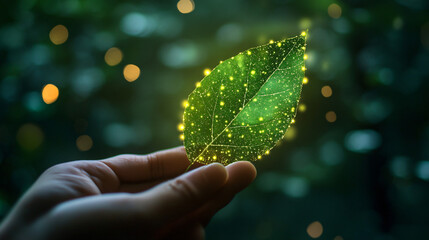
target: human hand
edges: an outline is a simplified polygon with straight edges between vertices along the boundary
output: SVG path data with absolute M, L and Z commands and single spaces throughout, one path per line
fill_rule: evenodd
M 98 161 L 88 160 L 70 162 L 57 165 L 45 171 L 21 199 L 0 226 L 0 239 L 74 239 L 79 238 L 104 239 L 204 239 L 204 228 L 213 215 L 231 201 L 235 194 L 242 190 L 252 182 L 256 175 L 255 167 L 250 162 L 237 162 L 225 167 L 218 163 L 200 167 L 182 175 L 189 164 L 183 146 L 146 155 L 122 155 Z

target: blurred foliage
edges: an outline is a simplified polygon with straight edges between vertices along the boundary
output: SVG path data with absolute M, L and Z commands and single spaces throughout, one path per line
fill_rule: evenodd
M 4 217 L 17 199 L 45 169 L 55 164 L 76 159 L 98 159 L 121 153 L 145 153 L 181 144 L 177 130 L 183 111 L 180 104 L 203 76 L 203 69 L 216 67 L 218 62 L 246 49 L 269 41 L 297 35 L 304 29 L 309 29 L 307 70 L 308 84 L 304 86 L 300 109 L 294 126 L 289 130 L 283 143 L 262 161 L 256 163 L 259 175 L 254 184 L 240 195 L 213 219 L 207 230 L 208 239 L 305 239 L 318 235 L 323 226 L 322 239 L 429 239 L 427 224 L 429 193 L 429 102 L 427 97 L 429 68 L 429 2 L 425 0 L 370 1 L 366 0 L 341 1 L 277 0 L 195 1 L 195 10 L 188 14 L 179 13 L 176 1 L 22 0 L 1 3 L 0 13 L 0 218 Z M 58 87 L 58 97 L 53 87 L 42 96 L 42 90 L 48 83 Z M 106 53 L 113 46 L 108 55 L 117 57 L 106 62 Z

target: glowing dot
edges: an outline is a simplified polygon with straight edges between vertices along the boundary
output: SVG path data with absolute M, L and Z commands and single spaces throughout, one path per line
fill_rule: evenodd
M 209 92 L 205 95 L 210 96 L 211 94 Z
M 302 104 L 299 105 L 298 110 L 301 112 L 305 112 L 306 110 L 306 105 L 302 103 Z
M 191 106 L 191 110 L 194 110 L 196 108 L 193 106 Z
M 178 129 L 179 131 L 183 131 L 185 127 L 184 124 L 183 125 L 182 123 L 178 125 Z
M 233 76 L 230 76 L 229 79 L 232 80 L 234 79 Z
M 205 76 L 208 76 L 211 72 L 211 70 L 207 68 L 206 69 L 205 68 L 203 72 Z
M 220 106 L 224 106 L 225 103 L 222 101 L 220 101 Z
M 227 135 L 230 139 L 232 136 L 232 134 L 230 133 Z
M 181 140 L 184 140 L 185 138 L 184 134 L 181 134 L 180 137 Z
M 93 145 L 93 141 L 91 137 L 87 135 L 80 135 L 76 140 L 76 144 L 77 148 L 81 151 L 87 151 L 91 149 Z
M 217 158 L 217 156 L 215 154 L 212 158 L 214 159 L 212 160 L 216 160 Z
M 272 44 L 274 43 L 274 40 L 270 40 L 269 43 Z
M 187 100 L 183 100 L 182 102 L 182 106 L 183 108 L 187 108 L 189 105 L 188 101 Z
M 303 79 L 303 84 L 307 84 L 308 83 L 308 79 L 309 78 L 305 77 Z
M 250 55 L 251 55 L 251 51 L 247 51 L 247 54 Z
M 110 66 L 115 66 L 121 62 L 123 58 L 123 54 L 121 50 L 115 47 L 111 47 L 113 48 L 108 49 L 105 54 L 104 58 L 107 65 L 108 64 Z
M 221 85 L 220 90 L 224 90 L 225 88 L 225 86 L 223 85 Z
M 257 98 L 254 98 L 253 101 L 256 102 L 257 100 Z
M 336 19 L 341 17 L 342 11 L 341 7 L 337 4 L 333 3 L 334 4 L 329 5 L 328 10 L 328 14 L 331 18 L 335 18 Z
M 203 160 L 204 159 L 201 155 L 199 158 L 199 160 Z
M 49 34 L 49 37 L 52 43 L 56 45 L 58 45 L 62 44 L 67 41 L 69 33 L 68 32 L 67 28 L 63 25 L 57 25 L 53 28 L 52 28 Z
M 252 70 L 251 73 L 251 75 L 254 75 L 256 73 L 255 70 Z
M 45 85 L 42 91 L 42 95 L 43 101 L 47 104 L 51 104 L 55 102 L 58 98 L 59 94 L 59 90 L 58 89 L 55 85 L 51 84 L 46 84 L 48 85 Z
M 128 82 L 132 82 L 136 80 L 137 80 L 140 75 L 140 68 L 137 66 L 133 64 L 129 64 L 124 67 L 123 72 L 124 77 Z
M 323 86 L 321 90 L 322 95 L 327 98 L 332 96 L 332 90 L 330 86 L 326 85 L 327 86 Z
M 259 117 L 259 121 L 263 121 L 263 117 Z
M 318 238 L 322 235 L 323 231 L 323 227 L 321 223 L 318 221 L 316 221 L 308 225 L 307 230 L 307 234 L 312 238 Z
M 195 4 L 193 0 L 180 0 L 177 4 L 177 8 L 181 13 L 186 14 L 190 13 L 191 12 L 195 9 Z
M 306 54 L 304 54 L 304 58 L 303 56 L 304 60 L 306 60 L 308 59 L 308 55 Z
M 294 124 L 295 123 L 295 119 L 292 119 L 291 122 L 291 124 Z
M 264 153 L 267 155 L 271 152 L 268 150 Z
M 279 47 L 281 47 L 282 43 L 281 45 L 281 42 L 278 42 L 277 45 Z
M 295 107 L 292 107 L 291 110 L 291 112 L 295 112 Z
M 306 36 L 306 32 L 304 30 L 302 33 L 301 31 L 301 36 Z
M 258 155 L 257 158 L 260 159 L 263 157 L 260 155 Z
M 306 67 L 304 65 L 302 68 L 302 71 L 305 71 L 306 69 Z
M 335 122 L 337 118 L 336 113 L 333 111 L 328 111 L 325 116 L 326 120 L 331 123 Z
M 196 87 L 198 87 L 196 88 L 201 87 L 201 82 L 196 82 Z

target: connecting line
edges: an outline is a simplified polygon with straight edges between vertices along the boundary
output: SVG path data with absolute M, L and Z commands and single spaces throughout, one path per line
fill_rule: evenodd
M 214 136 L 213 137 L 214 125 L 214 116 L 217 105 L 218 99 L 220 94 L 217 94 L 216 100 L 215 102 L 215 106 L 213 108 L 211 120 L 211 139 L 213 142 L 213 138 Z
M 268 124 L 278 120 L 280 118 L 276 118 L 272 119 L 272 120 L 257 124 L 251 125 L 241 125 L 229 127 L 229 129 L 242 128 L 252 127 L 256 127 Z
M 258 95 L 258 97 L 270 96 L 275 95 L 276 95 L 288 92 L 287 90 L 279 92 L 268 94 Z
M 216 141 L 218 137 L 222 135 L 225 131 L 239 115 L 249 103 L 251 103 L 253 99 L 258 95 L 256 94 L 248 101 L 250 102 L 246 103 L 242 110 L 234 117 L 222 131 L 210 142 L 196 158 L 194 158 L 192 162 L 194 162 L 212 145 L 214 141 Z M 295 48 L 296 44 L 296 41 L 294 44 L 286 55 L 283 59 L 278 66 L 271 74 L 258 90 L 257 92 L 259 92 L 265 85 L 272 76 L 278 69 L 287 58 L 291 51 Z M 221 84 L 223 83 L 223 79 L 222 78 Z M 212 120 L 212 125 L 213 123 L 213 118 Z
M 226 145 L 218 144 L 214 144 L 210 146 L 215 147 L 225 147 L 240 148 L 250 148 L 264 146 L 265 144 L 256 145 L 252 146 L 247 146 L 231 145 Z

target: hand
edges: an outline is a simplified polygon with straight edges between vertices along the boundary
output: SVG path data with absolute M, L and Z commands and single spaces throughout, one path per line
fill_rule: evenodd
M 204 228 L 213 215 L 231 201 L 234 195 L 250 184 L 256 176 L 256 170 L 250 162 L 237 162 L 225 167 L 218 163 L 200 167 L 182 175 L 189 164 L 184 148 L 180 147 L 143 156 L 139 155 L 122 155 L 98 161 L 90 160 L 69 162 L 57 165 L 45 171 L 21 199 L 0 227 L 0 239 L 75 239 L 79 238 L 104 239 L 204 239 Z

